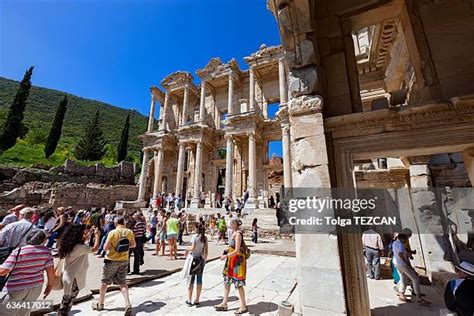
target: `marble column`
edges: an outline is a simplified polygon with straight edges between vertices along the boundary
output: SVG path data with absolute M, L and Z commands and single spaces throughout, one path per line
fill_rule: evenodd
M 228 109 L 227 114 L 229 115 L 233 114 L 233 95 L 234 91 L 233 86 L 234 82 L 233 77 L 233 71 L 230 71 L 228 81 L 229 79 L 228 86 Z
M 187 85 L 185 85 L 184 89 L 183 104 L 181 121 L 181 125 L 184 125 L 186 122 L 187 118 L 189 95 L 189 86 Z
M 151 94 L 151 102 L 149 116 L 147 132 L 149 133 L 153 132 L 154 122 L 155 106 L 156 102 L 155 98 L 153 94 Z
M 201 90 L 200 101 L 200 105 L 199 118 L 200 122 L 204 122 L 205 118 L 205 106 L 206 88 L 206 83 L 207 82 L 203 81 L 201 83 Z
M 429 168 L 429 162 L 430 156 L 417 156 L 417 164 L 410 164 L 410 189 L 413 213 L 420 235 L 421 250 L 426 266 L 426 272 L 431 281 L 433 272 L 454 272 L 453 262 L 455 258 L 453 250 L 449 240 L 449 236 L 445 233 L 448 229 L 448 223 L 439 200 L 437 198 L 436 190 L 432 189 L 432 185 L 431 172 Z
M 193 197 L 191 203 L 191 208 L 198 208 L 200 201 L 201 188 L 202 174 L 202 145 L 203 147 L 202 141 L 198 141 L 196 145 L 195 167 L 194 174 L 194 188 Z
M 226 152 L 226 164 L 225 185 L 225 190 L 224 197 L 232 197 L 233 174 L 233 148 L 234 150 L 233 138 L 231 135 L 227 135 L 226 138 L 227 143 Z
M 155 153 L 154 178 L 153 193 L 153 197 L 156 198 L 162 189 L 162 174 L 163 160 L 164 152 L 163 148 L 160 147 Z
M 167 91 L 165 94 L 165 99 L 163 109 L 163 113 L 160 113 L 161 122 L 160 129 L 161 131 L 166 130 L 167 120 L 167 115 L 169 103 L 170 94 Z
M 249 70 L 249 111 L 255 111 L 255 73 L 254 68 L 252 65 Z
M 138 196 L 137 200 L 141 202 L 145 201 L 146 186 L 147 178 L 148 167 L 149 155 L 149 151 L 144 149 L 143 154 L 142 165 L 141 172 L 139 180 L 139 189 Z
M 258 208 L 258 201 L 256 198 L 256 186 L 257 182 L 256 173 L 256 143 L 255 134 L 256 133 L 252 132 L 248 134 L 249 143 L 248 144 L 248 162 L 249 166 L 248 167 L 249 171 L 248 180 L 248 185 L 249 197 L 245 204 L 245 209 L 254 209 Z
M 280 104 L 286 104 L 288 101 L 287 89 L 287 85 L 285 69 L 284 61 L 284 57 L 279 58 L 279 88 L 280 100 Z
M 289 124 L 284 122 L 282 125 L 282 141 L 283 163 L 283 167 L 284 185 L 285 191 L 286 191 L 292 188 L 292 178 L 291 161 L 291 157 L 290 134 L 290 129 Z
M 186 152 L 185 146 L 183 143 L 179 143 L 178 163 L 177 170 L 176 187 L 175 192 L 176 196 L 180 196 L 182 195 L 183 177 L 185 161 L 185 150 Z

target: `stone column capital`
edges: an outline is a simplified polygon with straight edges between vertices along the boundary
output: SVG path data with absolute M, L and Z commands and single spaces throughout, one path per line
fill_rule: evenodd
M 321 96 L 315 95 L 305 95 L 295 98 L 291 99 L 288 103 L 288 112 L 290 116 L 298 116 L 313 113 L 318 113 L 322 112 L 323 106 L 323 100 Z
M 227 141 L 230 141 L 228 140 L 232 141 L 234 140 L 234 136 L 231 134 L 225 134 L 224 136 Z
M 255 141 L 255 137 L 256 135 L 255 131 L 250 131 L 252 132 L 247 132 L 247 137 L 248 135 L 249 140 L 251 140 Z

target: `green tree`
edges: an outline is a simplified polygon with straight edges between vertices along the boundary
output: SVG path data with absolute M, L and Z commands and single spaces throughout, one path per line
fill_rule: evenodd
M 47 134 L 45 130 L 41 128 L 36 128 L 38 129 L 33 129 L 29 131 L 25 138 L 26 143 L 32 145 L 36 145 L 45 144 L 47 140 Z
M 14 146 L 18 137 L 19 137 L 22 129 L 22 122 L 24 117 L 24 113 L 31 86 L 31 78 L 33 71 L 34 67 L 30 67 L 26 72 L 21 82 L 14 99 L 12 104 L 9 109 L 7 116 L 2 132 L 0 136 L 0 154 L 6 150 Z
M 102 129 L 99 110 L 97 110 L 94 116 L 91 121 L 86 124 L 84 132 L 76 147 L 75 154 L 76 158 L 81 160 L 92 161 L 99 160 L 105 155 L 106 151 L 106 141 Z
M 67 107 L 68 99 L 66 94 L 62 100 L 61 100 L 57 109 L 55 115 L 46 143 L 44 150 L 45 156 L 47 159 L 54 153 L 56 149 L 61 136 L 62 127 Z
M 117 148 L 117 162 L 120 162 L 126 159 L 128 150 L 128 144 L 130 125 L 130 114 L 128 114 L 121 135 L 120 141 Z

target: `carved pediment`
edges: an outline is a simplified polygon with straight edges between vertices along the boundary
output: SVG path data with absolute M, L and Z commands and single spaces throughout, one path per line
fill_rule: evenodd
M 193 77 L 191 73 L 184 71 L 177 71 L 165 77 L 161 82 L 161 85 L 168 91 L 181 88 L 185 86 L 186 84 L 191 85 L 193 85 L 192 81 Z
M 264 44 L 262 44 L 259 50 L 253 53 L 249 56 L 244 58 L 245 62 L 250 66 L 257 66 L 274 62 L 277 62 L 279 58 L 283 56 L 283 51 L 281 45 L 268 47 Z
M 211 59 L 205 67 L 196 71 L 196 73 L 201 79 L 206 80 L 210 80 L 224 76 L 227 76 L 231 71 L 235 73 L 236 77 L 240 77 L 241 71 L 237 62 L 235 59 L 231 59 L 228 63 L 223 63 L 220 58 L 216 57 Z

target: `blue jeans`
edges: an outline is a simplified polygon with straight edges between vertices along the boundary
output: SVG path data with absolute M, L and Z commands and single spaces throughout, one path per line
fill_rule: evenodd
M 365 255 L 367 270 L 368 277 L 371 279 L 379 279 L 380 275 L 380 251 L 368 247 L 364 247 L 365 249 Z
M 196 279 L 196 284 L 198 285 L 202 285 L 202 276 L 204 275 L 200 274 L 198 275 L 191 275 L 191 279 L 189 285 L 190 286 L 194 285 Z
M 48 240 L 47 247 L 51 249 L 54 244 L 55 240 L 59 237 L 59 233 L 57 232 L 52 232 L 50 236 L 49 235 Z
M 108 232 L 102 237 L 100 244 L 99 249 L 98 249 L 96 254 L 98 255 L 103 253 L 101 252 L 104 252 L 105 255 L 105 251 L 103 251 L 103 250 L 106 240 L 107 240 Z

